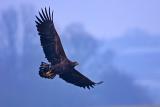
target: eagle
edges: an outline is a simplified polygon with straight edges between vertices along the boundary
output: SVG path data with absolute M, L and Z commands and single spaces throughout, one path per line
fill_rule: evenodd
M 41 62 L 41 64 L 39 68 L 39 75 L 44 78 L 51 79 L 52 79 L 57 75 L 59 75 L 59 77 L 67 82 L 77 86 L 90 89 L 90 88 L 94 88 L 95 85 L 103 83 L 102 81 L 96 83 L 92 81 L 88 78 L 82 74 L 77 70 L 75 68 L 78 64 L 78 62 L 69 60 L 66 55 L 62 46 L 60 38 L 55 28 L 53 21 L 53 10 L 51 13 L 50 8 L 48 9 L 47 10 L 45 6 L 45 9 L 41 9 L 41 11 L 39 11 L 39 18 L 37 15 L 35 21 L 37 30 L 40 37 L 41 46 L 42 46 L 45 56 L 47 59 L 49 63 Z

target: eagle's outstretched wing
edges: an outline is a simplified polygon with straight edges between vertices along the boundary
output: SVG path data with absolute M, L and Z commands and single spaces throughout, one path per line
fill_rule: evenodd
M 66 58 L 66 55 L 64 51 L 59 37 L 54 26 L 53 19 L 53 11 L 51 14 L 50 9 L 50 7 L 48 13 L 46 7 L 44 11 L 43 8 L 40 13 L 39 11 L 39 17 L 36 16 L 37 20 L 34 22 L 36 22 L 36 26 L 38 31 L 38 33 L 40 36 L 41 45 L 42 45 L 44 53 L 45 53 L 45 56 L 49 62 L 53 65 L 57 63 L 59 63 L 61 58 Z
M 102 81 L 97 83 L 94 82 L 89 79 L 83 75 L 75 69 L 70 70 L 72 71 L 65 72 L 59 75 L 59 77 L 66 81 L 67 82 L 75 85 L 81 87 L 86 88 L 86 86 L 89 90 L 92 86 L 93 89 L 96 84 L 99 84 L 104 83 Z

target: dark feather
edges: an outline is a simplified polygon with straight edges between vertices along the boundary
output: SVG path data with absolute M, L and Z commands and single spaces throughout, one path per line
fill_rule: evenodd
M 52 63 L 52 65 L 54 65 L 58 63 L 61 58 L 66 58 L 65 52 L 64 51 L 58 34 L 54 26 L 53 19 L 53 13 L 52 11 L 52 15 L 51 17 L 50 9 L 49 7 L 49 11 L 48 13 L 46 7 L 44 11 L 43 8 L 41 12 L 39 12 L 39 15 L 41 17 L 37 17 L 36 15 L 37 21 L 36 21 L 38 33 L 40 36 L 41 46 L 42 44 L 43 50 L 48 61 Z
M 51 20 L 51 18 L 50 7 L 49 8 L 49 20 Z
M 74 69 L 70 70 L 72 71 L 64 72 L 64 73 L 59 75 L 59 77 L 66 81 L 67 82 L 75 85 L 80 87 L 87 88 L 85 87 L 89 88 L 87 89 L 94 88 L 95 85 L 100 83 L 96 83 L 92 81 L 86 77 L 76 70 Z
M 42 8 L 41 11 L 43 15 L 43 16 L 45 19 L 46 20 L 47 20 L 46 16 Z
M 45 11 L 47 18 L 47 20 L 49 20 L 49 16 L 48 15 L 47 9 L 45 7 Z
M 45 20 L 41 13 L 39 11 L 39 14 L 43 22 L 45 21 Z
M 42 23 L 42 19 L 41 21 L 36 15 L 36 17 L 39 23 Z

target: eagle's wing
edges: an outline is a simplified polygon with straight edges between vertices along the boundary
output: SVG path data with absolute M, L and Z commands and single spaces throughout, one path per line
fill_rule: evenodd
M 104 83 L 102 81 L 97 83 L 94 82 L 89 79 L 76 70 L 74 69 L 70 70 L 72 71 L 65 72 L 59 75 L 59 77 L 66 81 L 67 82 L 75 85 L 81 87 L 85 88 L 86 86 L 89 90 L 92 86 L 93 89 L 96 84 L 99 84 Z
M 45 56 L 49 62 L 54 65 L 54 64 L 59 63 L 61 58 L 66 58 L 66 55 L 64 51 L 59 37 L 54 26 L 53 19 L 53 11 L 51 14 L 50 9 L 50 7 L 48 13 L 46 7 L 44 11 L 43 8 L 40 13 L 39 11 L 39 17 L 36 16 L 37 20 L 35 21 L 36 23 L 36 25 L 38 33 L 40 36 L 41 45 L 42 45 L 44 53 L 45 53 Z

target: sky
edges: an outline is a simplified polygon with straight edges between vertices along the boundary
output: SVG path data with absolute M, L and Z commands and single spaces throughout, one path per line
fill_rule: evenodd
M 13 0 L 15 1 L 7 0 L 0 0 L 1 4 L 0 5 L 0 9 L 6 8 L 11 5 L 16 6 L 18 6 L 18 4 L 32 4 L 37 10 L 37 11 L 41 8 L 50 6 L 54 11 L 54 17 L 55 23 L 59 32 L 61 32 L 71 23 L 82 23 L 89 32 L 97 38 L 100 39 L 110 39 L 115 38 L 121 36 L 127 31 L 131 29 L 139 29 L 147 31 L 148 33 L 155 34 L 160 34 L 160 12 L 159 14 L 160 6 L 160 1 L 158 0 L 86 0 L 33 0 Z
M 159 14 L 160 6 L 160 0 L 0 0 L 0 27 L 1 25 L 0 34 L 1 39 L 0 46 L 1 53 L 0 56 L 0 71 L 1 73 L 0 84 L 4 85 L 0 92 L 0 104 L 9 104 L 10 106 L 17 107 L 18 104 L 29 107 L 27 104 L 40 107 L 46 104 L 50 106 L 54 105 L 53 99 L 55 99 L 57 105 L 61 104 L 65 107 L 61 101 L 62 97 L 66 104 L 70 104 L 74 107 L 78 104 L 87 104 L 85 105 L 95 104 L 100 105 L 100 103 L 107 104 L 152 104 L 152 100 L 159 105 L 160 99 L 159 89 L 160 90 L 159 80 L 160 46 L 160 29 L 160 12 Z M 92 91 L 83 91 L 76 87 L 68 85 L 63 81 L 62 82 L 57 79 L 54 81 L 44 80 L 39 77 L 38 72 L 38 68 L 41 61 L 46 61 L 42 48 L 40 48 L 40 43 L 35 26 L 35 15 L 38 15 L 38 10 L 47 6 L 54 10 L 54 23 L 60 35 L 65 51 L 71 60 L 80 62 L 79 68 L 81 73 L 87 74 L 92 79 L 105 81 L 105 85 L 98 86 Z M 70 98 L 74 95 L 75 97 L 73 106 L 72 104 Z M 122 96 L 122 98 L 116 97 L 118 96 Z M 43 92 L 47 89 L 46 93 Z M 93 96 L 96 95 L 97 99 Z M 8 65 L 12 65 L 9 68 Z M 59 94 L 60 91 L 63 94 Z

